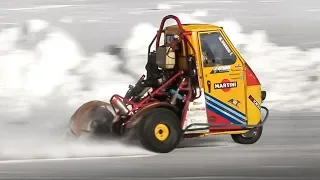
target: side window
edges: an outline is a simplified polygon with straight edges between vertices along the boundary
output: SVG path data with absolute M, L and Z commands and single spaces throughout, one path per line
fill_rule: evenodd
M 168 34 L 166 36 L 165 43 L 164 41 L 165 44 L 170 43 L 173 41 L 174 37 L 174 35 Z
M 210 33 L 200 34 L 200 37 L 202 57 L 203 63 L 205 67 L 210 67 L 220 65 L 230 65 L 235 63 L 236 61 L 236 57 L 219 32 L 212 32 L 214 33 Z
M 164 44 L 168 44 L 172 43 L 175 39 L 175 35 L 171 34 L 167 34 L 165 37 L 165 39 Z M 180 51 L 178 50 L 182 50 L 182 44 L 180 43 L 178 44 L 177 45 L 175 50 Z

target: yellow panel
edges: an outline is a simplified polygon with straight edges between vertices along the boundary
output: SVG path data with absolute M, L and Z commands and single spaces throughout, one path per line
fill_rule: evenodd
M 234 64 L 230 65 L 230 71 L 226 73 L 221 73 L 211 74 L 210 72 L 217 66 L 209 67 L 203 67 L 202 71 L 203 71 L 204 78 L 203 76 L 204 83 L 203 81 L 204 85 L 205 92 L 225 103 L 244 114 L 246 114 L 246 108 L 245 89 L 244 70 L 244 66 L 242 60 L 239 58 L 237 53 L 235 53 L 236 58 L 236 62 Z M 214 90 L 214 85 L 217 83 L 221 83 L 226 81 L 233 82 L 237 82 L 237 87 L 231 89 L 227 92 L 222 90 Z M 227 44 L 232 47 L 232 44 L 229 44 L 228 38 L 220 31 L 210 31 L 213 32 L 220 32 Z M 235 106 L 228 101 L 233 100 L 240 101 L 240 103 Z M 211 89 L 208 88 L 207 83 L 209 80 L 211 83 Z M 199 56 L 199 60 L 202 64 L 201 58 L 202 59 L 200 55 Z
M 214 74 L 215 75 L 210 74 L 213 68 L 203 68 L 203 71 L 205 75 L 204 80 L 205 78 L 204 86 L 205 84 L 205 92 L 213 96 L 223 102 L 231 106 L 239 111 L 244 114 L 246 114 L 246 105 L 245 100 L 246 102 L 245 95 L 245 81 L 241 80 L 242 79 L 233 80 L 233 74 L 237 74 L 238 77 L 238 72 L 222 73 L 218 74 L 220 73 Z M 214 84 L 224 82 L 225 80 L 229 80 L 230 82 L 234 82 L 238 83 L 236 88 L 232 88 L 229 92 L 226 92 L 222 90 L 215 90 L 214 92 Z M 240 103 L 236 105 L 236 106 L 229 102 L 232 98 L 233 99 L 240 102 Z M 206 85 L 206 81 L 210 81 L 212 85 L 211 84 L 211 89 L 210 92 L 208 88 Z M 241 73 L 244 73 L 239 71 L 239 76 L 241 76 L 240 72 Z M 232 66 L 231 64 L 231 70 L 233 65 Z
M 247 112 L 248 124 L 250 125 L 254 125 L 260 123 L 261 113 L 259 108 L 261 104 L 261 86 L 259 85 L 255 85 L 257 86 L 248 86 L 247 89 L 246 97 L 247 99 Z M 249 99 L 250 94 L 257 102 L 257 104 L 256 104 Z
M 210 24 L 184 24 L 182 25 L 185 31 L 191 31 L 195 32 L 198 31 L 196 32 L 203 31 L 209 31 L 221 29 L 221 27 L 219 26 L 214 25 Z M 166 29 L 171 30 L 169 31 L 174 31 L 178 29 L 178 26 L 177 25 L 174 25 L 166 27 Z

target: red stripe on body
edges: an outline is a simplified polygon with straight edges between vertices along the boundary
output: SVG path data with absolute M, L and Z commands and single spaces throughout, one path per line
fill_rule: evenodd
M 251 86 L 260 85 L 260 83 L 257 77 L 248 64 L 246 64 L 246 68 L 245 70 L 246 74 L 246 78 L 247 86 Z
M 230 121 L 223 117 L 208 109 L 207 108 L 207 112 L 208 122 L 210 124 L 223 124 L 230 125 L 231 123 Z M 210 127 L 210 133 L 215 132 L 219 132 L 227 130 L 238 130 L 242 128 L 241 126 L 234 126 L 232 127 L 228 126 L 222 127 L 224 126 L 220 126 L 215 127 Z

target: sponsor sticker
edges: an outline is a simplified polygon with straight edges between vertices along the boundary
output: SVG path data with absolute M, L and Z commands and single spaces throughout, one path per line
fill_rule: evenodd
M 225 48 L 231 57 L 232 53 L 233 54 L 229 47 L 227 45 L 223 38 L 220 36 L 219 39 L 222 44 Z
M 230 66 L 229 65 L 227 66 L 218 66 L 214 67 L 212 71 L 211 70 L 210 74 L 221 73 L 229 72 L 230 70 Z
M 261 109 L 260 104 L 254 99 L 252 95 L 248 95 L 250 96 L 248 97 L 254 104 L 259 110 Z
M 224 91 L 225 92 L 231 91 L 230 90 L 231 88 L 235 88 L 237 87 L 237 83 L 236 81 L 232 82 L 231 81 L 227 79 L 224 79 L 220 82 L 222 83 L 215 83 L 214 85 L 214 89 L 220 89 Z
M 235 99 L 230 99 L 228 102 L 232 104 L 237 107 L 240 107 L 238 106 L 240 103 L 240 101 Z
M 189 111 L 204 111 L 207 109 L 204 107 L 196 107 L 192 108 L 189 108 Z
M 193 105 L 201 105 L 203 103 L 201 102 L 195 102 L 197 101 L 193 102 Z

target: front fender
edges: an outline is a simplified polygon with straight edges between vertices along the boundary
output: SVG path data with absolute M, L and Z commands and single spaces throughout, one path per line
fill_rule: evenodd
M 110 104 L 106 102 L 95 100 L 93 100 L 85 103 L 75 111 L 75 112 L 71 117 L 69 121 L 69 127 L 73 133 L 74 135 L 79 136 L 81 135 L 81 131 L 91 131 L 90 126 L 90 113 L 98 107 L 102 107 L 106 108 L 111 112 L 112 112 L 114 116 L 114 112 Z

